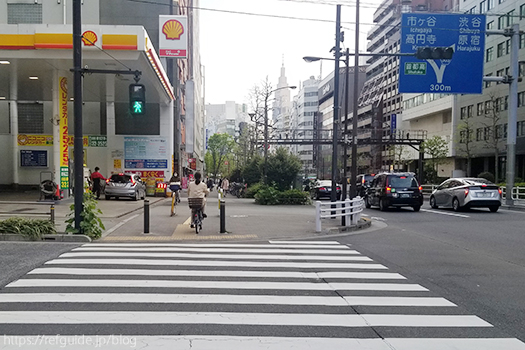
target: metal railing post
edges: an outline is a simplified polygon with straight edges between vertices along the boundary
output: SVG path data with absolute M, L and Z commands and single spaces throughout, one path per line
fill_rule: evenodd
M 150 200 L 146 199 L 144 201 L 144 234 L 149 233 L 149 220 L 150 212 L 149 201 Z
M 316 232 L 321 232 L 321 203 L 320 201 L 316 201 Z
M 225 201 L 222 199 L 221 198 L 219 202 L 220 204 L 220 233 L 226 233 L 226 229 L 225 206 Z

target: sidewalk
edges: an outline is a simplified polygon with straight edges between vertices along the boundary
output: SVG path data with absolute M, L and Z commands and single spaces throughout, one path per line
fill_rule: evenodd
M 99 241 L 184 241 L 255 240 L 262 240 L 304 237 L 323 237 L 330 227 L 340 226 L 340 220 L 323 220 L 323 233 L 315 233 L 315 207 L 311 205 L 299 206 L 294 205 L 264 206 L 255 204 L 254 200 L 227 196 L 225 209 L 226 215 L 226 233 L 220 233 L 220 222 L 217 193 L 213 191 L 208 198 L 206 212 L 208 216 L 203 223 L 203 228 L 198 235 L 189 227 L 190 210 L 184 193 L 180 204 L 176 206 L 176 215 L 170 217 L 171 198 L 147 197 L 150 204 L 149 234 L 144 234 L 144 201 L 134 201 L 127 199 L 98 200 L 98 206 L 102 212 L 101 218 L 105 226 L 103 236 Z M 12 194 L 0 193 L 0 219 L 23 213 L 30 217 L 32 213 L 49 211 L 49 207 L 32 204 L 15 204 L 20 201 L 36 202 L 39 193 Z M 71 212 L 69 208 L 73 202 L 73 198 L 56 202 L 55 209 L 56 224 L 58 232 L 65 232 L 67 215 Z M 50 218 L 42 214 L 39 218 Z

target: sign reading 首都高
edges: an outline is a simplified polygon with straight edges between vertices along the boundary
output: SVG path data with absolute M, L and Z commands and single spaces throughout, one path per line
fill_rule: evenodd
M 161 137 L 124 137 L 124 168 L 131 169 L 159 169 L 168 168 L 168 144 L 166 139 Z
M 401 40 L 401 53 L 415 53 L 419 48 L 450 47 L 454 52 L 451 59 L 419 59 L 414 56 L 401 56 L 400 62 L 399 93 L 447 93 L 478 94 L 482 93 L 486 19 L 485 15 L 477 14 L 444 14 L 422 13 L 406 13 L 402 15 Z

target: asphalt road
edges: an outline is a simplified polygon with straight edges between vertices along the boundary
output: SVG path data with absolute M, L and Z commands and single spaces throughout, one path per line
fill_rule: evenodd
M 348 244 L 382 264 L 454 302 L 506 332 L 510 336 L 525 340 L 525 305 L 523 298 L 525 287 L 525 255 L 522 250 L 525 245 L 525 213 L 500 209 L 497 213 L 491 213 L 486 209 L 473 210 L 457 213 L 447 209 L 431 209 L 426 202 L 419 213 L 413 212 L 411 208 L 393 209 L 383 212 L 373 208 L 365 210 L 365 214 L 376 221 L 381 221 L 387 224 L 385 228 L 364 234 L 357 234 L 338 239 L 342 243 Z

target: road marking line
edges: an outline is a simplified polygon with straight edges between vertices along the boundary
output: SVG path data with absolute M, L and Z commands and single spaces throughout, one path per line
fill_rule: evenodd
M 333 251 L 351 249 L 345 245 L 323 247 L 315 245 L 299 245 L 285 244 L 281 246 L 275 244 L 271 245 L 263 244 L 239 244 L 235 243 L 217 244 L 212 243 L 208 244 L 182 243 L 163 243 L 155 244 L 149 243 L 145 244 L 137 243 L 100 243 L 91 243 L 83 245 L 83 247 L 89 246 L 104 247 L 143 247 L 145 248 L 158 246 L 163 247 L 204 247 L 209 248 L 216 247 L 221 248 L 225 247 L 244 248 L 264 248 L 269 249 L 286 248 L 284 249 L 293 248 L 297 248 L 326 249 L 326 251 Z
M 283 244 L 289 244 L 293 245 L 295 244 L 320 245 L 326 245 L 330 246 L 335 245 L 340 245 L 342 244 L 337 241 L 286 241 L 274 240 L 270 240 L 269 243 L 272 244 L 278 244 L 276 245 Z
M 374 291 L 427 291 L 429 290 L 417 284 L 391 283 L 320 283 L 298 282 L 277 282 L 241 281 L 204 281 L 150 280 L 88 279 L 20 279 L 9 284 L 5 287 L 105 287 L 148 288 L 191 288 L 228 289 L 259 290 L 263 289 L 278 290 L 303 290 L 322 291 L 345 290 Z
M 74 259 L 61 258 L 46 262 L 45 264 L 86 264 L 90 266 L 98 264 L 117 265 L 145 265 L 168 266 L 212 266 L 217 267 L 221 266 L 236 267 L 260 267 L 283 268 L 290 268 L 321 269 L 325 268 L 338 269 L 389 269 L 385 266 L 380 264 L 370 263 L 325 263 L 279 262 L 263 262 L 241 261 L 228 261 L 206 260 L 183 260 L 161 259 L 82 259 L 78 258 Z
M 104 232 L 104 235 L 108 235 L 110 234 L 122 226 L 129 221 L 133 220 L 134 219 L 140 215 L 138 214 L 136 214 L 122 221 L 110 229 Z
M 402 315 L 364 314 L 360 315 L 350 314 L 300 314 L 266 313 L 200 312 L 171 312 L 167 311 L 155 312 L 133 311 L 2 311 L 0 315 L 0 324 L 142 324 L 203 324 L 268 325 L 272 326 L 279 325 L 304 326 L 367 327 L 386 326 L 403 327 L 494 327 L 477 316 L 463 315 Z
M 112 251 L 135 252 L 200 252 L 223 253 L 253 253 L 300 254 L 339 255 L 360 255 L 362 254 L 355 250 L 344 250 L 335 252 L 327 250 L 303 249 L 264 249 L 246 248 L 242 249 L 232 248 L 209 248 L 187 247 L 99 247 L 95 245 L 89 245 L 76 248 L 71 251 L 75 252 L 96 251 Z
M 2 293 L 0 297 L 0 303 L 78 303 L 80 299 L 84 303 L 129 303 L 134 304 L 138 303 L 173 304 L 228 304 L 249 305 L 253 304 L 272 305 L 296 305 L 337 306 L 397 306 L 420 307 L 456 307 L 457 305 L 443 298 L 437 297 L 385 297 L 347 296 L 342 298 L 338 296 L 287 296 L 265 295 L 241 295 L 219 294 L 159 294 L 137 293 L 33 293 L 15 294 L 11 293 Z
M 307 272 L 285 271 L 271 271 L 217 270 L 163 270 L 141 269 L 109 269 L 87 268 L 61 268 L 48 267 L 44 268 L 36 268 L 27 274 L 49 274 L 72 275 L 103 275 L 136 276 L 194 276 L 203 277 L 207 276 L 226 277 L 234 277 L 285 278 L 294 278 L 315 279 L 330 278 L 334 279 L 338 278 L 351 279 L 383 279 L 406 280 L 405 277 L 397 273 L 369 272 Z
M 312 260 L 335 261 L 374 261 L 370 258 L 365 256 L 325 256 L 303 255 L 261 255 L 255 254 L 251 255 L 247 254 L 228 254 L 209 254 L 179 253 L 163 253 L 123 252 L 72 252 L 60 255 L 60 257 L 66 258 L 85 257 L 111 257 L 124 258 L 128 257 L 153 258 L 177 258 L 181 259 L 186 258 L 196 258 L 219 259 L 235 260 L 239 259 L 248 260 L 259 260 L 263 259 L 268 260 Z
M 426 209 L 421 209 L 421 211 L 438 214 L 444 215 L 455 216 L 465 218 L 469 218 L 470 216 L 460 214 L 444 212 L 443 211 L 439 211 Z

